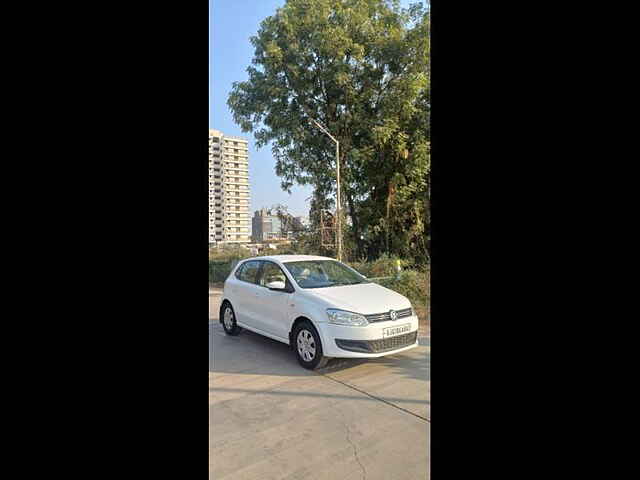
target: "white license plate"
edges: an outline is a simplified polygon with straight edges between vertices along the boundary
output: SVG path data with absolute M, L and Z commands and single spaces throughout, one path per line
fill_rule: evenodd
M 403 334 L 409 332 L 411 328 L 411 324 L 406 324 L 402 325 L 384 328 L 382 332 L 383 334 L 383 338 L 391 337 Z

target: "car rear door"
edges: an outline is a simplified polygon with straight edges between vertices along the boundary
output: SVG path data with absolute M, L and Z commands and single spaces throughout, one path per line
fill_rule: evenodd
M 255 321 L 259 311 L 259 304 L 258 299 L 261 287 L 257 284 L 260 267 L 260 261 L 251 260 L 244 263 L 235 280 L 232 287 L 232 302 L 236 316 L 237 321 L 251 327 L 258 328 Z

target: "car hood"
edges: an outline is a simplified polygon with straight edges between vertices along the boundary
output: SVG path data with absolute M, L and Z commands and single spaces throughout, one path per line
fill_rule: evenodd
M 371 314 L 387 312 L 391 309 L 397 310 L 409 308 L 411 305 L 408 299 L 402 295 L 398 293 L 374 283 L 363 283 L 365 284 L 350 285 L 312 289 L 307 290 L 308 294 L 316 298 L 323 300 L 327 303 L 327 308 L 337 308 L 363 314 Z

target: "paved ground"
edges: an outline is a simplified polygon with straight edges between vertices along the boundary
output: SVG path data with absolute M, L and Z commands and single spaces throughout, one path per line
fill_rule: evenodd
M 209 347 L 209 479 L 332 479 L 386 479 L 428 479 L 430 399 L 429 365 L 430 351 L 429 337 L 422 337 L 420 347 L 399 355 L 372 360 L 335 360 L 318 373 L 301 369 L 288 346 L 246 331 L 235 337 L 226 336 L 218 321 L 219 292 L 210 295 Z

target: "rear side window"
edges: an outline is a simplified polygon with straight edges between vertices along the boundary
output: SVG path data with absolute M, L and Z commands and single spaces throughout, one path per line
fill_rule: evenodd
M 244 264 L 240 267 L 239 271 L 236 275 L 238 279 L 246 282 L 253 283 L 257 283 L 257 276 L 260 266 L 260 261 L 249 261 Z
M 239 279 L 242 271 L 244 267 L 244 263 L 237 268 L 237 269 L 235 273 L 235 277 Z

